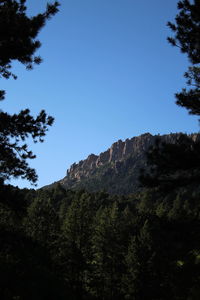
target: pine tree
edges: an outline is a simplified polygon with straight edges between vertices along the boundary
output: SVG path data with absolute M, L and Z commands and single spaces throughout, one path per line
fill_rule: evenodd
M 91 272 L 92 250 L 92 244 L 91 244 L 93 229 L 93 220 L 95 211 L 93 205 L 93 200 L 90 195 L 84 192 L 79 192 L 81 193 L 77 193 L 67 211 L 65 219 L 63 225 L 60 242 L 60 268 L 63 273 L 67 283 L 72 290 L 75 299 L 84 299 L 89 292 L 90 286 Z
M 97 299 L 110 299 L 108 300 L 121 299 L 122 297 L 122 280 L 124 269 L 124 263 L 123 259 L 124 251 L 124 246 L 123 242 L 124 236 L 122 236 L 123 231 L 123 227 L 121 223 L 121 218 L 117 203 L 115 202 L 111 207 L 107 207 L 98 211 L 96 217 L 96 224 L 94 233 L 93 238 L 93 250 L 94 256 L 93 260 L 94 270 L 93 285 L 94 287 L 93 292 Z
M 60 227 L 58 215 L 54 207 L 53 199 L 47 197 L 46 193 L 44 192 L 38 195 L 34 200 L 29 207 L 27 212 L 27 216 L 25 224 L 25 229 L 27 234 L 35 241 L 36 241 L 50 252 L 55 254 L 58 241 Z
M 0 76 L 7 79 L 11 77 L 17 80 L 17 76 L 11 72 L 12 65 L 13 61 L 17 61 L 24 65 L 28 69 L 32 69 L 35 64 L 40 64 L 42 60 L 40 56 L 35 56 L 35 52 L 41 45 L 40 41 L 36 39 L 39 32 L 45 24 L 47 20 L 51 18 L 58 10 L 59 3 L 57 1 L 52 4 L 48 4 L 45 12 L 29 18 L 27 14 L 26 0 L 2 0 L 0 3 Z M 27 179 L 33 183 L 37 182 L 37 175 L 35 170 L 29 167 L 27 160 L 35 158 L 35 155 L 29 150 L 25 141 L 28 137 L 32 138 L 34 142 L 42 142 L 49 126 L 53 124 L 53 118 L 47 115 L 43 109 L 37 117 L 31 116 L 29 109 L 25 109 L 18 114 L 11 115 L 1 110 L 0 115 L 0 184 L 3 184 L 6 179 L 21 177 Z M 5 99 L 5 91 L 0 91 L 0 100 Z
M 199 155 L 200 151 L 200 140 L 198 135 L 195 137 L 183 135 L 178 137 L 176 143 L 173 145 L 161 143 L 158 139 L 158 144 L 151 148 L 147 154 L 147 161 L 149 168 L 141 174 L 140 179 L 144 186 L 155 187 L 163 187 L 169 191 L 174 187 L 187 185 L 193 182 L 199 182 L 200 176 L 200 159 Z M 174 33 L 174 37 L 169 37 L 168 40 L 173 46 L 177 46 L 181 51 L 182 53 L 186 53 L 191 65 L 185 75 L 189 89 L 183 87 L 182 92 L 175 94 L 177 100 L 176 104 L 186 108 L 190 114 L 196 115 L 200 115 L 200 33 L 200 1 L 196 0 L 192 3 L 188 0 L 178 1 L 178 9 L 179 11 L 175 19 L 175 24 L 168 21 L 168 25 Z
M 200 0 L 195 0 L 193 4 L 188 0 L 178 1 L 179 14 L 176 15 L 175 24 L 168 21 L 168 25 L 174 33 L 174 37 L 169 37 L 168 40 L 173 46 L 179 47 L 182 53 L 186 53 L 190 62 L 192 63 L 185 75 L 188 86 L 192 87 L 188 90 L 184 88 L 181 93 L 176 93 L 177 104 L 188 109 L 189 113 L 196 115 L 200 115 L 200 56 Z

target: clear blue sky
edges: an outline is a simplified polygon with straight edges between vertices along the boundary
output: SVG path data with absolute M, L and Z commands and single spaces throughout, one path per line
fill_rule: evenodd
M 28 107 L 35 116 L 42 108 L 55 117 L 55 121 L 46 138 L 45 143 L 31 146 L 38 158 L 30 163 L 37 171 L 39 176 L 38 187 L 54 182 L 64 177 L 67 169 L 73 163 L 85 158 L 91 153 L 98 154 L 110 147 L 113 142 L 142 134 L 146 132 L 163 134 L 173 132 L 195 132 L 199 131 L 197 119 L 193 116 L 189 116 L 186 110 L 175 105 L 174 93 L 184 87 L 185 81 L 182 75 L 186 71 L 188 64 L 186 57 L 176 48 L 170 46 L 166 39 L 171 33 L 166 26 L 167 21 L 173 21 L 177 11 L 176 6 L 177 1 L 173 0 L 162 1 L 157 0 L 61 0 L 60 12 L 48 22 L 39 35 L 42 45 L 38 52 L 43 57 L 44 62 L 32 71 L 28 71 L 22 66 L 15 64 L 13 70 L 18 76 L 18 80 L 1 80 L 1 89 L 7 90 L 7 99 L 1 103 L 2 109 L 11 113 L 17 112 Z M 29 13 L 32 15 L 45 9 L 46 0 L 38 1 L 28 0 Z M 24 187 L 30 187 L 29 182 L 18 180 L 10 183 Z

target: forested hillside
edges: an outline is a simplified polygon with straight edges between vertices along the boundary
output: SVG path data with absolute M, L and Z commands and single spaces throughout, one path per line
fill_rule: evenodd
M 67 191 L 59 185 L 53 189 L 44 191 L 22 190 L 6 185 L 0 192 L 1 202 L 0 208 L 1 248 L 0 252 L 1 276 L 1 286 L 0 291 L 2 299 L 52 299 L 178 299 L 198 299 L 200 295 L 200 251 L 199 247 L 200 231 L 200 205 L 199 201 L 200 193 L 199 185 L 192 184 L 186 187 L 178 188 L 168 193 L 154 189 L 136 195 L 122 196 L 110 196 L 102 192 L 91 194 L 84 191 Z

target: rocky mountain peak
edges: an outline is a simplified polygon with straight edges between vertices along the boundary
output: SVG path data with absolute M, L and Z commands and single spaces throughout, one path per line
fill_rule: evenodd
M 88 176 L 93 172 L 93 170 L 107 163 L 112 163 L 119 162 L 125 159 L 130 155 L 135 153 L 136 154 L 147 149 L 147 148 L 152 142 L 154 138 L 149 132 L 140 136 L 131 138 L 132 139 L 126 139 L 125 141 L 119 140 L 111 145 L 111 147 L 104 152 L 100 153 L 99 155 L 91 154 L 84 160 L 81 160 L 80 162 L 72 164 L 70 168 L 67 172 L 66 176 L 71 179 L 81 180 L 83 177 Z
M 149 147 L 154 144 L 157 138 L 159 138 L 165 142 L 173 143 L 177 141 L 177 138 L 181 137 L 182 133 L 169 134 L 160 136 L 161 135 L 151 135 L 150 133 L 146 133 L 139 136 L 131 138 L 127 138 L 125 141 L 119 140 L 111 145 L 111 147 L 98 155 L 91 154 L 85 159 L 71 165 L 71 166 L 67 171 L 66 176 L 58 182 L 66 188 L 85 188 L 91 191 L 95 191 L 105 189 L 109 192 L 123 193 L 136 191 L 139 185 L 137 180 L 140 168 L 145 168 L 146 162 L 146 158 L 145 154 Z M 199 138 L 199 134 L 191 134 L 192 139 L 195 140 Z M 128 184 L 128 187 L 124 186 Z

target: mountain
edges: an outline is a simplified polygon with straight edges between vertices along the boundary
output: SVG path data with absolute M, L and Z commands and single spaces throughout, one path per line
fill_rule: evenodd
M 146 152 L 151 145 L 153 145 L 158 138 L 164 142 L 175 143 L 177 139 L 183 133 L 178 133 L 163 135 L 151 135 L 150 132 L 124 141 L 119 140 L 113 144 L 110 148 L 98 155 L 90 154 L 85 160 L 81 160 L 80 162 L 72 164 L 65 177 L 59 181 L 45 187 L 46 188 L 50 188 L 59 183 L 62 186 L 67 189 L 86 189 L 87 191 L 94 192 L 103 190 L 111 194 L 127 194 L 136 192 L 142 189 L 138 181 L 138 176 L 141 168 L 146 168 Z M 191 134 L 192 138 L 196 138 L 197 134 Z

